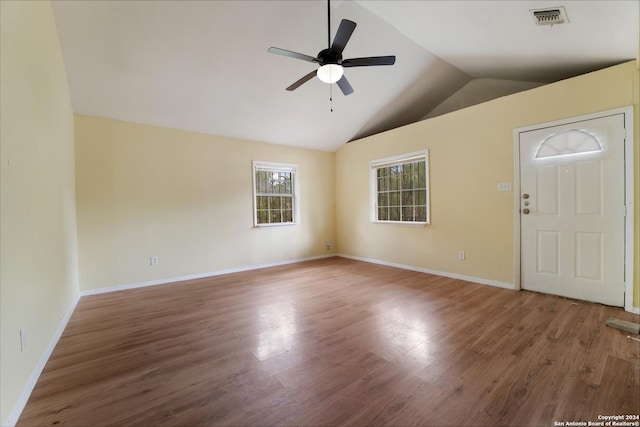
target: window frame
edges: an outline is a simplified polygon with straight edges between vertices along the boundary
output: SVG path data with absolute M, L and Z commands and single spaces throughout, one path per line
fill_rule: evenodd
M 391 224 L 414 225 L 422 226 L 430 224 L 430 192 L 429 169 L 429 150 L 425 149 L 419 151 L 402 154 L 371 161 L 369 165 L 370 175 L 369 179 L 370 183 L 370 221 L 374 223 L 383 224 Z M 403 164 L 415 162 L 416 161 L 425 160 L 425 210 L 426 212 L 425 221 L 408 221 L 384 220 L 378 219 L 378 178 L 377 173 L 378 169 Z
M 279 163 L 275 162 L 255 161 L 252 161 L 252 183 L 253 205 L 253 226 L 257 228 L 266 227 L 277 227 L 297 225 L 300 223 L 300 202 L 299 191 L 300 187 L 299 182 L 299 168 L 297 164 Z M 261 170 L 280 172 L 287 172 L 292 173 L 292 191 L 291 195 L 292 199 L 292 222 L 264 223 L 258 223 L 258 204 L 257 199 L 260 194 L 257 192 L 256 183 L 256 173 Z

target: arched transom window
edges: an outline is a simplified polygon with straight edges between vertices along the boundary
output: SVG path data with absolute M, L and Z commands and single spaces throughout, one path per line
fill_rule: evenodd
M 535 158 L 543 158 L 593 152 L 602 151 L 602 146 L 595 136 L 587 132 L 579 130 L 570 130 L 552 135 L 546 138 L 540 146 L 536 154 Z

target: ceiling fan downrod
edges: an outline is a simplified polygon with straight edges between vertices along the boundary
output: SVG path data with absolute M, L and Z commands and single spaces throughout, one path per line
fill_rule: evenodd
M 327 0 L 328 23 L 327 44 L 328 48 L 326 49 L 330 49 L 331 47 L 331 23 L 330 4 L 330 0 Z

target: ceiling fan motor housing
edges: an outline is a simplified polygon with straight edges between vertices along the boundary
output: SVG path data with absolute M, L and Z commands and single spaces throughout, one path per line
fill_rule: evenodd
M 342 60 L 343 58 L 341 54 L 331 50 L 332 49 L 324 49 L 318 53 L 317 57 L 320 61 L 320 65 L 331 64 L 342 64 Z

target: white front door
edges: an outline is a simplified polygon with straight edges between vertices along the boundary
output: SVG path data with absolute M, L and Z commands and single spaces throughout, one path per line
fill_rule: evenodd
M 624 114 L 616 115 L 519 133 L 520 155 L 521 268 L 521 286 L 525 289 L 618 306 L 624 306 L 625 209 Z

